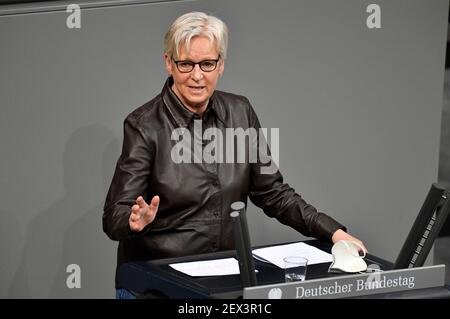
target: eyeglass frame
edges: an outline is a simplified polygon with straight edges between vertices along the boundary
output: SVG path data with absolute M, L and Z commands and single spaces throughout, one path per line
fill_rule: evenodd
M 207 73 L 215 71 L 217 68 L 218 63 L 221 57 L 219 53 L 219 55 L 217 59 L 208 59 L 197 62 L 192 61 L 188 60 L 175 60 L 172 55 L 171 59 L 174 62 L 176 66 L 178 71 L 181 73 L 188 73 L 192 72 L 197 64 L 198 64 L 200 68 L 203 72 L 207 72 Z M 178 64 L 178 63 L 182 62 L 187 62 L 192 63 L 192 69 L 188 71 L 181 71 Z M 213 62 L 216 64 L 215 65 L 214 69 L 207 71 L 203 70 L 202 65 L 203 62 Z

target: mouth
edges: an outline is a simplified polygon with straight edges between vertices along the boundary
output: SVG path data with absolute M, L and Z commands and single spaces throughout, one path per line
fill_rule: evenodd
M 203 89 L 205 89 L 205 86 L 188 86 L 189 89 L 193 92 L 197 93 L 202 92 Z

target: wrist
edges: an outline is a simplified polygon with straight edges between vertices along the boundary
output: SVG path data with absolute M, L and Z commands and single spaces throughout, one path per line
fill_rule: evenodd
M 346 232 L 341 229 L 337 229 L 333 234 L 331 238 L 331 240 L 334 244 L 335 243 L 343 238 L 346 233 Z

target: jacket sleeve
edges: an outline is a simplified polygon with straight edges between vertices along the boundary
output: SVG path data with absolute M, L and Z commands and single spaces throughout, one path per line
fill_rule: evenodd
M 283 178 L 275 164 L 271 158 L 270 151 L 266 143 L 265 138 L 260 132 L 260 123 L 252 107 L 250 105 L 250 127 L 254 127 L 258 133 L 258 158 L 257 162 L 252 164 L 249 191 L 249 198 L 254 204 L 262 209 L 268 217 L 273 217 L 277 219 L 282 223 L 295 229 L 306 236 L 315 237 L 322 240 L 329 241 L 336 230 L 341 229 L 345 230 L 345 227 L 326 214 L 318 212 L 316 208 L 309 204 L 286 183 L 283 182 Z M 263 139 L 262 144 L 259 139 Z
M 122 240 L 131 238 L 142 235 L 147 232 L 151 224 L 138 233 L 132 232 L 129 226 L 129 219 L 131 208 L 135 203 L 136 198 L 140 195 L 145 196 L 153 160 L 153 154 L 143 133 L 131 119 L 127 118 L 124 123 L 124 136 L 122 150 L 121 154 L 117 162 L 114 175 L 108 192 L 104 206 L 103 221 L 103 231 L 113 240 Z

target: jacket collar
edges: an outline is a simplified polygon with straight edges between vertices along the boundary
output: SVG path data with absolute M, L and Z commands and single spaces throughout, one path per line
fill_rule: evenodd
M 184 128 L 188 126 L 190 122 L 194 119 L 201 119 L 196 113 L 192 112 L 186 108 L 178 97 L 175 93 L 171 88 L 173 84 L 173 78 L 169 77 L 166 81 L 161 94 L 164 102 L 169 112 L 176 122 L 178 126 Z M 209 112 L 213 112 L 221 122 L 225 124 L 224 119 L 225 112 L 223 106 L 219 103 L 215 97 L 215 91 L 210 99 L 205 113 Z

